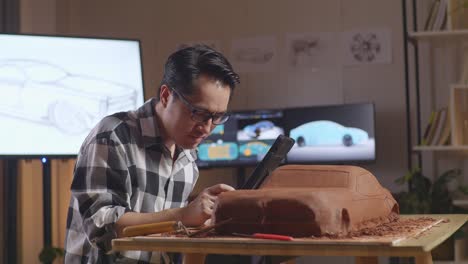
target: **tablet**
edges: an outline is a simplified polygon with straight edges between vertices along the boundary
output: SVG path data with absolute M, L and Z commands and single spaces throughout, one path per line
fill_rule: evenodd
M 269 174 L 280 165 L 283 160 L 285 159 L 286 155 L 295 143 L 293 139 L 283 135 L 279 135 L 267 153 L 262 160 L 256 167 L 246 182 L 238 189 L 258 189 Z

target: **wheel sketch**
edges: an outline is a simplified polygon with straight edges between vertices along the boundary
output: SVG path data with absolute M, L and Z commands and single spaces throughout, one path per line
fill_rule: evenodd
M 355 59 L 361 62 L 371 62 L 375 60 L 377 55 L 381 52 L 381 44 L 377 37 L 377 35 L 373 33 L 366 34 L 366 35 L 358 33 L 353 36 L 351 45 L 350 49 Z
M 125 109 L 135 109 L 137 101 L 137 92 L 135 88 L 124 84 L 91 76 L 76 74 L 69 72 L 60 66 L 43 61 L 24 59 L 5 59 L 0 61 L 0 96 L 8 98 L 0 107 L 0 115 L 9 116 L 53 126 L 68 134 L 78 134 L 90 129 L 100 119 L 104 116 Z

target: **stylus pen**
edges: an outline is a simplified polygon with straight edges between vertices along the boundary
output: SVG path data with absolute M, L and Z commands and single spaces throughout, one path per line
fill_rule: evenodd
M 255 238 L 266 239 L 277 240 L 288 241 L 292 241 L 293 239 L 293 237 L 284 235 L 270 234 L 260 233 L 256 233 L 249 235 L 250 234 L 233 233 L 231 234 L 235 236 L 246 237 Z

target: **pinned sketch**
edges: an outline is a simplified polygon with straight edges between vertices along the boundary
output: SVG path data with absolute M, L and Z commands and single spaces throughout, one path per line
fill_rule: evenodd
M 237 71 L 242 72 L 271 72 L 275 70 L 277 60 L 276 39 L 271 36 L 261 37 L 232 40 L 231 61 Z
M 336 33 L 315 33 L 293 34 L 289 34 L 286 36 L 287 44 L 286 42 L 287 49 L 288 63 L 290 67 L 294 69 L 307 68 L 317 69 L 324 66 L 328 66 L 336 64 L 337 62 L 338 39 Z
M 206 45 L 216 50 L 217 51 L 221 51 L 221 47 L 220 42 L 219 40 L 206 40 L 204 41 L 191 41 L 180 43 L 176 46 L 176 50 L 199 44 Z
M 389 29 L 372 29 L 370 30 L 364 30 L 344 32 L 342 36 L 344 64 L 347 65 L 368 64 L 387 63 L 391 63 L 392 59 L 391 44 L 391 34 Z

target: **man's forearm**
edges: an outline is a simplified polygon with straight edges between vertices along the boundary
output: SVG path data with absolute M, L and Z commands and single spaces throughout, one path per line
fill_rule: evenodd
M 168 221 L 181 221 L 183 208 L 173 208 L 158 212 L 150 213 L 144 213 L 128 212 L 123 215 L 115 224 L 117 235 L 118 237 L 122 237 L 122 232 L 125 227 L 129 226 L 145 224 L 161 222 Z

